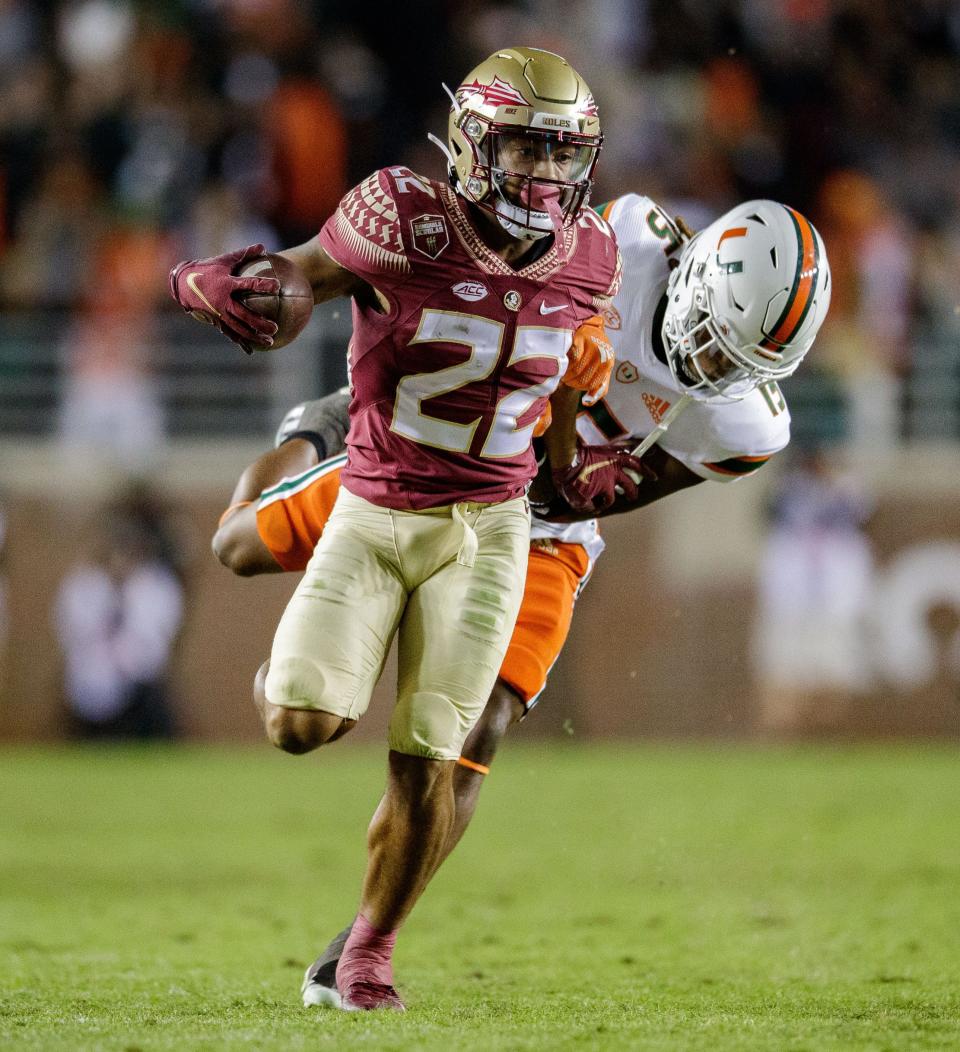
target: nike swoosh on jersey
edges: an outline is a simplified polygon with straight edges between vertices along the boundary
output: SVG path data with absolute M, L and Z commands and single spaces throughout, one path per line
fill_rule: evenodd
M 187 275 L 186 280 L 188 286 L 191 290 L 206 306 L 217 318 L 222 318 L 221 314 L 210 302 L 201 291 L 197 283 L 197 277 L 200 272 L 192 272 Z
M 541 302 L 540 307 L 540 312 L 542 315 L 546 315 L 565 309 L 567 305 L 563 304 L 548 307 L 544 302 Z

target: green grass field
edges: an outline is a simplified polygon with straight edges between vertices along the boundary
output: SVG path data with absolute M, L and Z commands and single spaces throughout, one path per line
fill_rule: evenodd
M 0 1048 L 57 1050 L 416 1049 L 906 1049 L 960 1048 L 960 753 L 949 748 L 765 749 L 742 747 L 521 747 L 513 741 L 498 760 L 473 827 L 402 931 L 396 957 L 398 985 L 409 1003 L 407 1014 L 351 1015 L 300 1007 L 298 991 L 303 968 L 356 909 L 365 825 L 382 787 L 383 753 L 345 743 L 324 755 L 294 758 L 263 749 L 5 750 L 0 764 Z

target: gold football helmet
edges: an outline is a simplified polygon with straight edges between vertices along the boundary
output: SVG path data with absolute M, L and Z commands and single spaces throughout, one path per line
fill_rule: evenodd
M 499 51 L 470 71 L 451 97 L 447 153 L 451 183 L 462 197 L 493 214 L 512 236 L 525 240 L 541 238 L 573 222 L 588 199 L 602 138 L 596 104 L 586 83 L 564 59 L 549 52 L 531 48 L 512 48 Z

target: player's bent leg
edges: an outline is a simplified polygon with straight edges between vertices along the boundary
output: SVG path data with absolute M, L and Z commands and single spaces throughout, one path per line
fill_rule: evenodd
M 396 751 L 455 761 L 461 754 L 464 741 L 480 717 L 492 691 L 519 610 L 529 548 L 524 501 L 513 501 L 486 509 L 468 508 L 466 514 L 473 522 L 463 521 L 463 533 L 453 531 L 458 543 L 461 537 L 472 537 L 474 549 L 468 558 L 463 546 L 432 573 L 421 577 L 422 582 L 411 594 L 399 630 L 398 700 L 390 725 L 389 744 Z
M 394 521 L 396 549 L 401 555 L 404 577 L 413 584 L 399 628 L 398 698 L 389 729 L 390 759 L 387 789 L 371 823 L 368 840 L 368 864 L 361 905 L 337 968 L 336 980 L 345 1008 L 401 1007 L 392 985 L 391 956 L 399 925 L 406 919 L 439 863 L 455 814 L 453 783 L 454 763 L 494 684 L 519 605 L 529 545 L 529 517 L 524 499 L 491 506 L 468 504 L 421 513 L 398 514 Z
M 264 683 L 264 697 L 269 705 L 288 710 L 314 710 L 354 722 L 365 712 L 404 607 L 407 592 L 398 570 L 391 514 L 343 491 L 305 572 L 279 622 Z
M 272 704 L 267 700 L 264 686 L 270 662 L 265 662 L 258 671 L 254 685 L 254 701 L 262 719 L 267 736 L 272 744 L 286 752 L 299 755 L 336 740 L 341 737 L 355 725 L 356 720 L 348 720 L 336 714 L 314 710 L 295 709 Z

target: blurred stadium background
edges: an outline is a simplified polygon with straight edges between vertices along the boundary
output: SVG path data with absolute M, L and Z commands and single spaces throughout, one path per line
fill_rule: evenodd
M 187 322 L 166 298 L 169 264 L 261 240 L 274 249 L 311 237 L 347 188 L 380 165 L 399 162 L 439 178 L 442 161 L 425 132 L 445 133 L 447 105 L 441 88 L 500 45 L 520 42 L 561 52 L 585 75 L 599 102 L 606 136 L 594 202 L 639 190 L 700 226 L 745 196 L 777 197 L 803 210 L 823 231 L 836 279 L 831 316 L 801 374 L 784 384 L 794 421 L 794 445 L 754 478 L 725 488 L 711 483 L 608 526 L 609 550 L 581 602 L 571 639 L 526 736 L 958 736 L 960 716 L 960 8 L 949 0 L 610 0 L 501 3 L 428 0 L 408 5 L 311 0 L 1 0 L 0 14 L 0 741 L 53 741 L 67 736 L 63 641 L 97 661 L 81 622 L 95 610 L 75 565 L 117 549 L 144 551 L 170 568 L 163 629 L 143 660 L 163 692 L 165 637 L 173 640 L 168 683 L 173 726 L 186 739 L 254 741 L 260 734 L 248 692 L 292 583 L 290 579 L 234 580 L 208 553 L 208 539 L 242 467 L 267 447 L 286 407 L 342 384 L 349 311 L 323 308 L 294 349 L 248 359 L 214 333 Z M 384 696 L 356 735 L 378 738 L 387 716 Z

